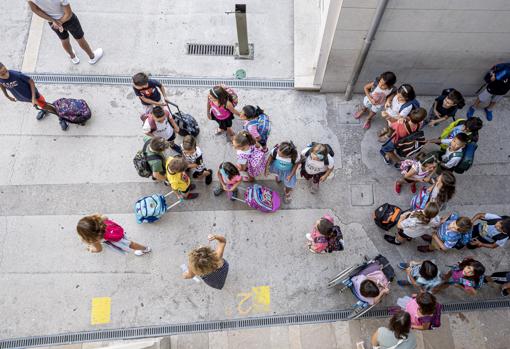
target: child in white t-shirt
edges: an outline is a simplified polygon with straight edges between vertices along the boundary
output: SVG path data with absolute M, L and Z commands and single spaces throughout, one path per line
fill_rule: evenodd
M 189 135 L 183 138 L 183 142 L 181 145 L 183 158 L 188 164 L 188 169 L 191 173 L 192 178 L 201 178 L 205 177 L 205 184 L 209 186 L 212 182 L 212 170 L 206 168 L 204 164 L 202 152 L 196 143 L 196 140 L 193 136 Z
M 319 188 L 319 183 L 324 182 L 333 171 L 334 167 L 334 153 L 328 144 L 312 143 L 301 152 L 301 176 L 307 180 L 312 180 L 311 185 L 311 192 L 316 193 Z
M 161 137 L 166 140 L 170 143 L 170 147 L 176 152 L 180 154 L 182 153 L 181 147 L 180 147 L 174 142 L 176 135 L 179 131 L 179 127 L 175 122 L 169 111 L 165 110 L 159 106 L 155 106 L 150 113 L 142 115 L 143 125 L 143 130 L 146 135 L 150 137 Z
M 387 100 L 388 96 L 394 94 L 394 85 L 396 81 L 396 77 L 394 73 L 389 71 L 383 73 L 373 81 L 365 85 L 364 88 L 365 96 L 363 100 L 363 106 L 359 111 L 354 114 L 354 118 L 357 119 L 361 118 L 368 111 L 368 116 L 366 121 L 363 126 L 364 129 L 369 129 L 371 125 L 371 121 L 376 114 L 383 108 Z

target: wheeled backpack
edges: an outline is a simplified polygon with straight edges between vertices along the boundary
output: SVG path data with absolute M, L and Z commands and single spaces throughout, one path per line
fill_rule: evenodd
M 88 105 L 85 100 L 81 99 L 64 98 L 60 98 L 52 103 L 47 104 L 55 109 L 55 112 L 45 111 L 56 115 L 60 118 L 70 123 L 84 125 L 91 117 L 91 111 Z M 36 106 L 37 110 L 44 110 L 40 108 Z
M 373 214 L 373 218 L 376 225 L 385 230 L 388 231 L 398 223 L 402 210 L 397 206 L 387 203 L 385 203 L 376 209 Z
M 174 106 L 178 111 L 174 113 L 171 113 L 174 120 L 179 128 L 179 135 L 183 137 L 190 135 L 194 137 L 198 137 L 200 130 L 198 123 L 194 117 L 189 114 L 185 114 L 181 112 L 179 108 L 176 104 L 170 102 L 167 104 L 169 111 L 170 109 L 169 105 Z

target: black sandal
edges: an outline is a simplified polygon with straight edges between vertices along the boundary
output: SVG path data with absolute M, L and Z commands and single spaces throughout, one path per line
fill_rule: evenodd
M 396 245 L 401 245 L 401 243 L 397 241 L 395 237 L 387 234 L 385 234 L 384 237 L 385 240 L 389 243 Z

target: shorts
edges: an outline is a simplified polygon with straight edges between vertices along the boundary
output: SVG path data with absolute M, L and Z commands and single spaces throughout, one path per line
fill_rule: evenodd
M 196 179 L 202 175 L 205 171 L 209 171 L 205 168 L 204 168 L 200 170 L 196 170 L 192 172 L 192 178 Z M 212 171 L 211 172 L 212 174 Z
M 392 140 L 393 139 L 392 137 L 386 141 L 382 146 L 380 151 L 382 155 L 395 151 L 395 145 Z
M 53 22 L 49 22 L 50 27 L 58 36 L 62 40 L 67 40 L 69 37 L 69 33 L 77 40 L 84 38 L 84 33 L 80 23 L 78 17 L 73 13 L 71 17 L 67 22 L 63 23 L 63 31 L 61 32 L 58 30 L 51 27 L 52 23 Z
M 381 111 L 384 105 L 372 105 L 367 96 L 365 96 L 363 100 L 363 105 L 371 111 L 375 113 L 377 113 Z
M 223 120 L 218 120 L 211 112 L 211 118 L 218 123 L 219 127 L 219 129 L 226 131 L 227 129 L 232 127 L 234 117 L 232 113 L 228 118 Z
M 318 184 L 320 180 L 320 178 L 327 172 L 321 172 L 317 174 L 312 175 L 306 172 L 304 166 L 301 166 L 301 170 L 300 171 L 301 177 L 306 178 L 304 179 L 309 180 L 311 179 L 313 183 Z
M 487 88 L 485 88 L 479 93 L 478 97 L 479 101 L 483 104 L 495 103 L 500 101 L 504 96 L 502 95 L 494 95 L 490 94 L 487 90 Z

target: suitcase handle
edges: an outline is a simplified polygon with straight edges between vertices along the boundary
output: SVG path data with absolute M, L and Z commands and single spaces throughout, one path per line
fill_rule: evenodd
M 170 105 L 171 105 L 177 109 L 177 113 L 181 115 L 182 115 L 182 114 L 177 104 L 173 103 L 169 101 L 166 101 L 166 104 L 169 111 L 173 118 L 173 114 L 171 110 Z
M 41 108 L 37 105 L 34 105 L 34 107 L 35 109 L 40 111 L 44 111 L 48 113 L 50 113 L 58 116 L 58 114 L 48 110 Z M 56 109 L 55 105 L 47 102 L 45 103 L 50 106 L 55 110 L 56 110 Z

